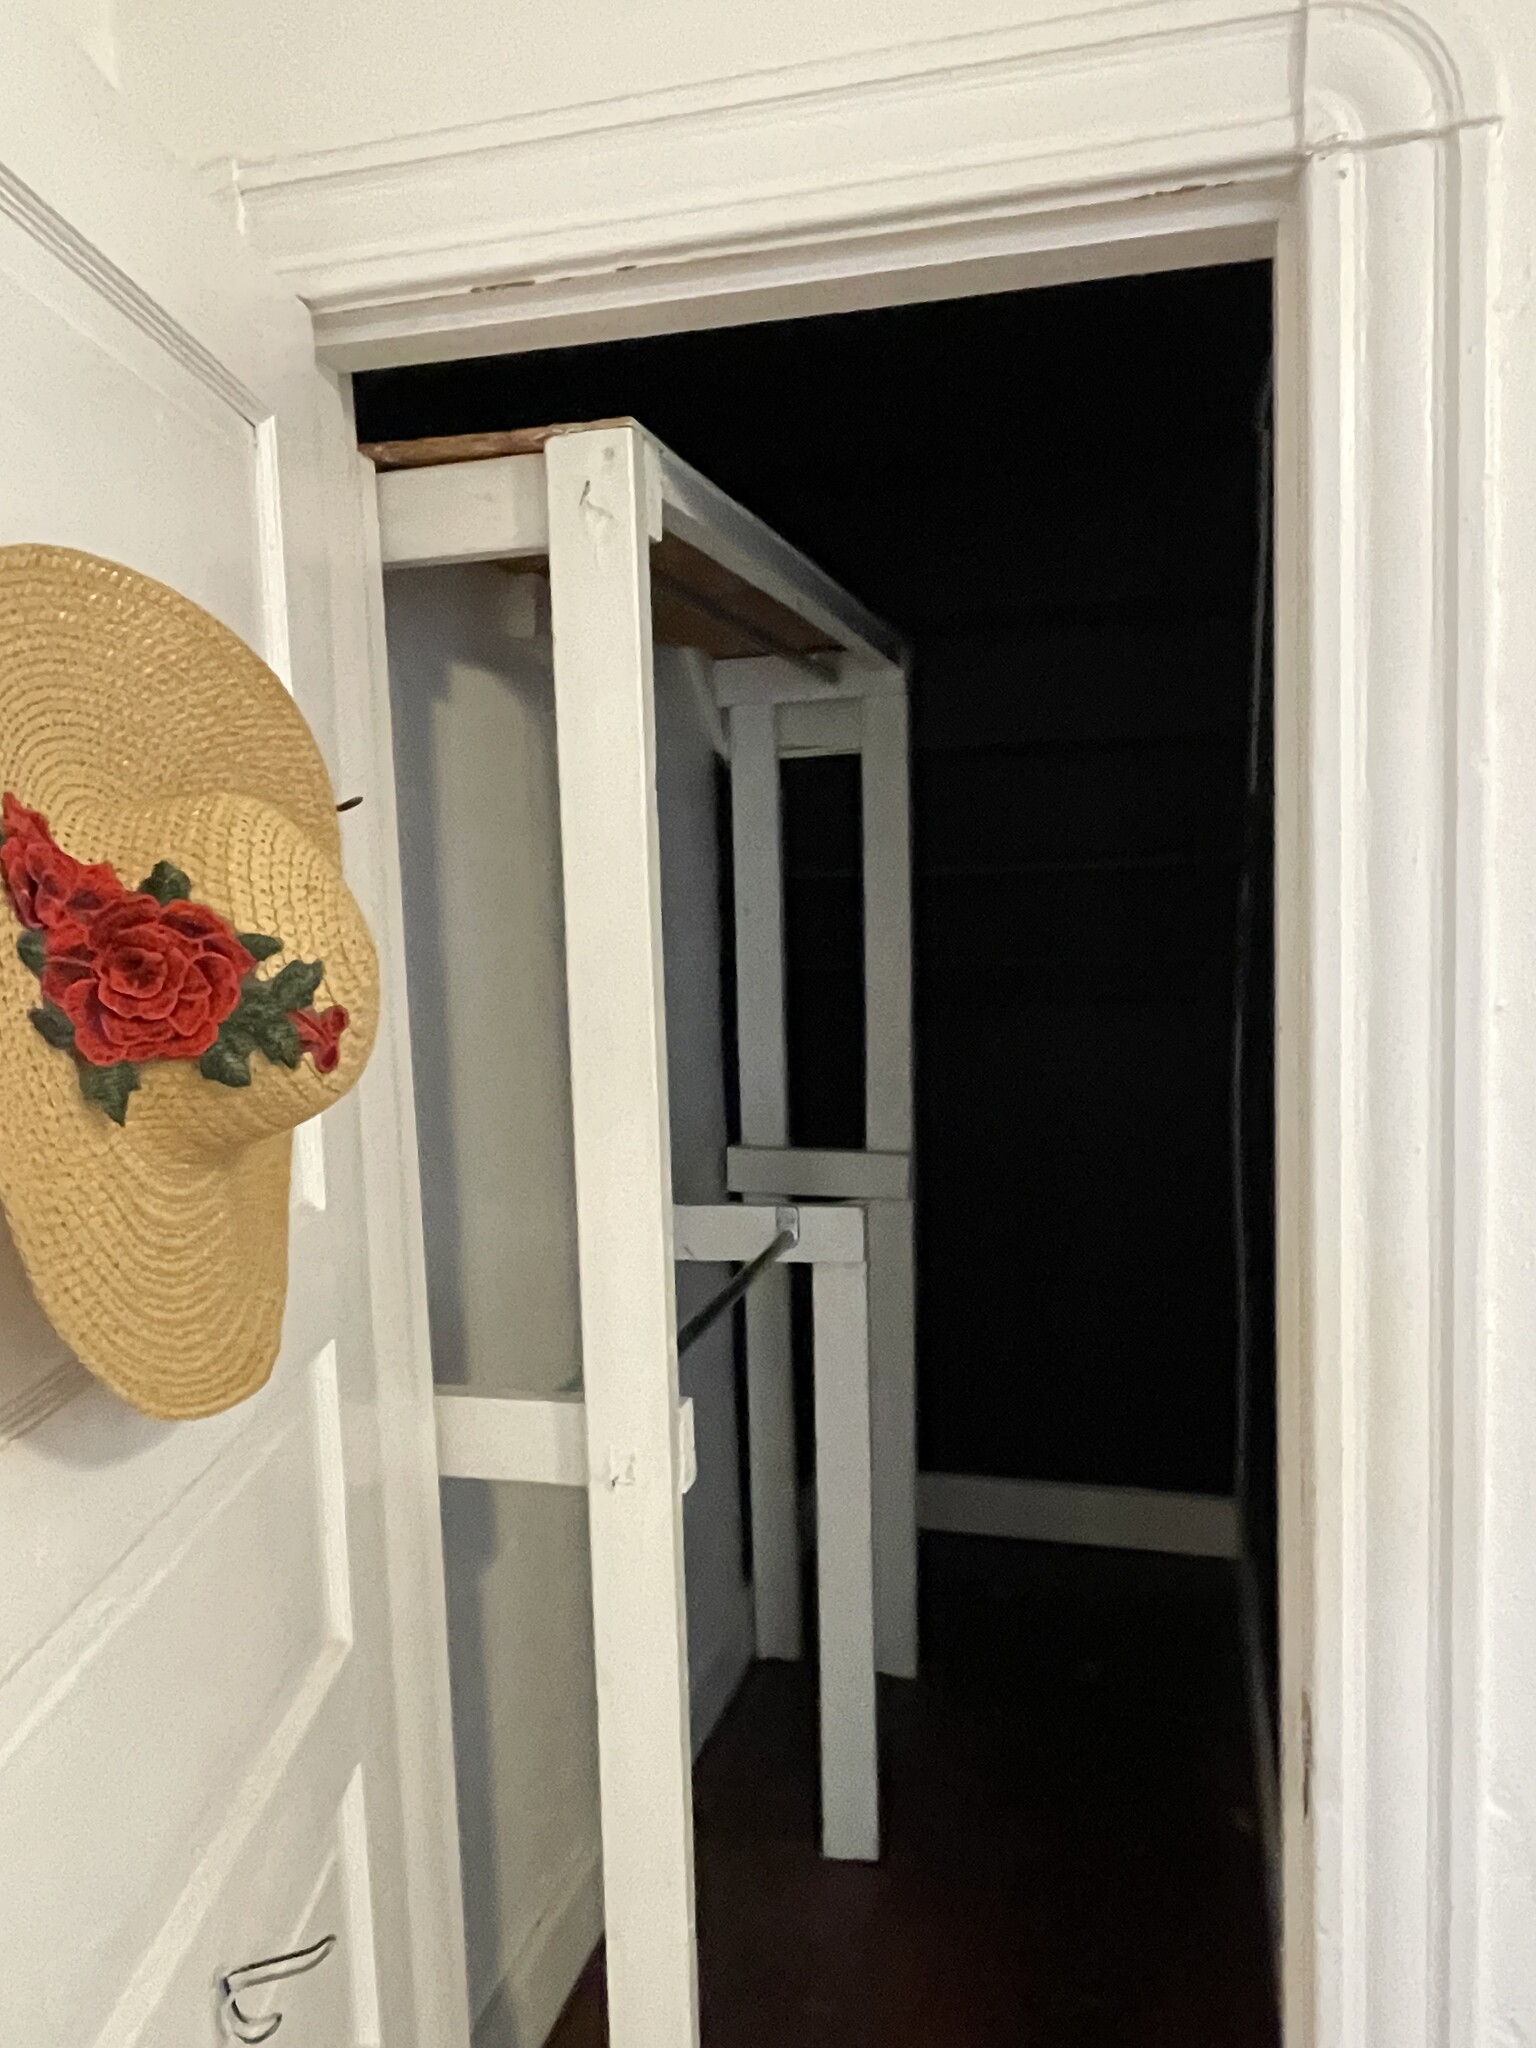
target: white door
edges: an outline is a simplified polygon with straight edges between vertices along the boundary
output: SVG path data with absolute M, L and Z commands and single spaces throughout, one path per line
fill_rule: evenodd
M 335 1934 L 335 1951 L 309 1975 L 249 1992 L 246 2015 L 284 2014 L 281 2048 L 458 2048 L 467 2038 L 430 1383 L 423 1333 L 409 1080 L 403 1047 L 389 740 L 367 713 L 369 634 L 363 501 L 343 406 L 315 367 L 306 314 L 252 262 L 234 231 L 128 124 L 119 102 L 83 56 L 8 0 L 0 76 L 0 541 L 61 541 L 119 559 L 175 586 L 215 612 L 291 679 L 345 794 L 365 799 L 345 820 L 349 872 L 378 932 L 386 980 L 385 1030 L 364 1088 L 301 1136 L 296 1155 L 290 1302 L 282 1357 L 269 1389 L 213 1421 L 167 1426 L 141 1418 L 84 1375 L 44 1325 L 0 1229 L 0 2040 L 9 2048 L 206 2048 L 228 2039 L 217 1980 L 242 1966 Z

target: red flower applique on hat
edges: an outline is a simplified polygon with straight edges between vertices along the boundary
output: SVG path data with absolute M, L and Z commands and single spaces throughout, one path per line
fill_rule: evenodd
M 147 1062 L 196 1060 L 203 1077 L 230 1087 L 248 1087 L 253 1053 L 292 1070 L 308 1052 L 321 1074 L 335 1071 L 349 1014 L 339 1005 L 317 1014 L 310 1005 L 324 975 L 323 962 L 290 961 L 268 978 L 257 974 L 258 965 L 283 950 L 283 940 L 268 934 L 238 933 L 218 911 L 192 901 L 190 880 L 169 861 L 161 861 L 135 891 L 125 888 L 110 863 L 83 864 L 56 845 L 45 817 L 7 792 L 0 801 L 0 877 L 24 928 L 17 952 L 40 981 L 41 1003 L 29 1015 L 46 1042 L 75 1057 L 82 1093 L 120 1125 Z

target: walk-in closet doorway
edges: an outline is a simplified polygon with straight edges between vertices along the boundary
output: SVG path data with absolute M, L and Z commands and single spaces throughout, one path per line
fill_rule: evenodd
M 396 443 L 631 416 L 890 623 L 910 648 L 910 881 L 920 1630 L 916 1674 L 881 1680 L 882 1862 L 862 1873 L 817 1856 L 815 1662 L 764 1636 L 744 1307 L 682 1365 L 700 1445 L 686 1529 L 706 2041 L 898 2039 L 1276 2039 L 1279 1870 L 1275 1236 L 1270 269 L 1253 263 L 369 374 L 355 386 L 361 440 Z M 559 1002 L 559 905 L 517 868 L 518 820 L 559 800 L 540 768 L 534 697 L 504 676 L 506 640 L 547 632 L 536 581 L 463 566 L 387 577 L 418 1094 L 436 1353 L 472 1385 L 473 1262 L 549 1272 L 565 1210 L 538 1198 L 539 1168 L 560 1153 L 559 1036 L 528 991 Z M 490 1489 L 467 1479 L 445 1487 L 471 1982 L 489 2044 L 512 2038 L 504 1962 L 523 1874 L 592 1829 L 591 1713 L 557 1711 L 590 1681 L 559 1626 L 574 1592 L 531 1583 Z M 742 1190 L 728 1163 L 759 1135 L 743 1125 L 741 793 L 730 708 L 687 652 L 657 660 L 657 771 L 676 1200 L 708 1203 Z M 786 1101 L 779 1145 L 809 1157 L 881 1154 L 870 1132 L 868 759 L 780 706 L 775 754 Z M 478 877 L 476 899 L 535 946 L 507 1045 L 491 1057 L 494 1020 L 466 1018 L 441 955 L 440 866 L 447 849 Z M 814 1531 L 816 1417 L 810 1267 L 786 1273 L 798 1479 Z M 505 1174 L 463 1121 L 475 1076 L 525 1097 Z M 562 2048 L 603 2039 L 600 1957 L 550 2037 Z M 569 1975 L 596 1931 L 590 1906 L 568 1915 Z M 520 1086 L 519 1030 L 548 1042 Z M 679 1267 L 679 1317 L 706 1277 Z

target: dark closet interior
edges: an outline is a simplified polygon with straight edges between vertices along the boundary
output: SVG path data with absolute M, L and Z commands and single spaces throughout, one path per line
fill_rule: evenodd
M 1244 1686 L 1261 1663 L 1272 1715 L 1276 1672 L 1272 812 L 1268 503 L 1270 270 L 1250 264 L 372 374 L 357 380 L 360 438 L 383 440 L 630 414 L 809 554 L 912 639 L 920 1466 L 933 1472 L 1236 1496 L 1244 1523 L 1252 1624 L 1245 1649 L 1230 1565 L 932 1535 L 923 1545 L 925 1679 L 954 1710 L 892 1700 L 893 1799 L 955 1883 L 966 1852 L 953 1817 L 973 1799 L 973 1857 L 999 1864 L 988 1813 L 1059 1840 L 1066 1863 L 1017 1874 L 1061 1970 L 1098 1978 L 1086 2002 L 1051 2004 L 1049 1958 L 977 1999 L 912 1991 L 913 2025 L 934 2048 L 995 2042 L 1260 2044 L 1274 2038 L 1260 1832 Z M 863 1142 L 858 764 L 836 758 L 787 762 L 783 770 L 792 1142 L 854 1147 Z M 709 1935 L 711 1867 L 733 1869 L 731 1843 L 760 1840 L 730 1801 L 762 1816 L 800 1699 L 793 1674 L 755 1678 L 704 1760 L 700 1794 L 701 1922 Z M 1138 1857 L 1185 1905 L 1244 1984 L 1201 2005 L 1158 1991 L 1157 1912 L 1080 1857 L 1086 1839 L 1103 1858 Z M 711 1987 L 705 1942 L 706 2039 L 734 2044 L 732 1990 Z M 860 2040 L 832 1995 L 826 2034 L 801 2011 L 782 2038 Z M 889 1893 L 922 1916 L 901 1876 L 914 1839 L 893 1815 Z M 1002 1669 L 1035 1713 L 974 1708 Z M 949 1739 L 951 1808 L 941 1823 L 924 1804 Z M 815 1951 L 793 1916 L 760 1936 Z M 916 2040 L 892 2008 L 868 2038 Z M 998 1774 L 990 1802 L 952 1759 Z M 767 1996 L 749 1970 L 738 1989 L 744 2016 Z M 561 2042 L 588 2041 L 579 2003 Z M 900 1915 L 873 1942 L 903 1947 Z M 976 1892 L 978 1923 L 1008 1941 Z

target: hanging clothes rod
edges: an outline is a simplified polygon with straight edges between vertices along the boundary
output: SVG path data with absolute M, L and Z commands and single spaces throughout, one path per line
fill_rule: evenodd
M 798 1244 L 800 1233 L 798 1208 L 786 1206 L 776 1209 L 777 1234 L 763 1251 L 739 1270 L 715 1296 L 679 1328 L 677 1354 L 682 1355 L 740 1299 L 744 1296 L 758 1277 Z

